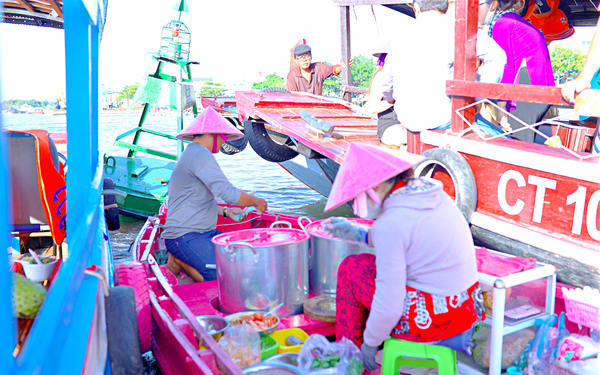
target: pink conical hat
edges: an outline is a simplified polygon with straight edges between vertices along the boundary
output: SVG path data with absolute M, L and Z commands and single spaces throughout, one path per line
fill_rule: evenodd
M 402 151 L 389 149 L 360 142 L 353 142 L 349 146 L 341 166 L 338 171 L 327 201 L 325 212 L 329 211 L 351 200 L 360 194 L 405 171 L 424 160 L 423 156 Z
M 243 138 L 244 134 L 223 117 L 215 110 L 211 107 L 208 107 L 196 117 L 188 127 L 184 129 L 176 136 L 178 139 L 192 141 L 195 135 L 206 134 L 222 134 L 226 135 L 228 140 L 234 140 Z

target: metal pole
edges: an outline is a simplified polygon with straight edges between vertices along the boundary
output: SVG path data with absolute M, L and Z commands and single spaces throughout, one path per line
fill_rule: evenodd
M 3 256 L 4 261 L 0 264 L 0 331 L 3 335 L 0 339 L 0 361 L 3 365 L 3 369 L 10 374 L 15 365 L 15 359 L 13 356 L 13 352 L 16 346 L 16 329 L 17 325 L 14 317 L 11 298 L 12 282 L 12 274 L 6 270 L 9 268 L 8 259 Z M 4 132 L 0 132 L 0 249 L 6 249 L 10 246 L 9 235 L 9 221 L 12 217 L 11 196 L 11 180 L 8 167 L 10 165 L 9 160 L 8 143 Z M 0 115 L 0 130 L 2 130 L 2 118 Z M 0 17 L 3 11 L 0 7 Z
M 65 6 L 65 19 L 70 15 L 68 22 L 65 22 L 65 53 L 66 71 L 70 73 L 66 75 L 67 100 L 68 104 L 67 127 L 68 140 L 67 145 L 68 155 L 77 155 L 77 158 L 69 158 L 69 171 L 67 175 L 67 209 L 68 213 L 67 226 L 67 242 L 70 247 L 77 224 L 83 219 L 85 206 L 82 202 L 88 202 L 91 185 L 96 165 L 92 161 L 98 157 L 93 155 L 92 141 L 93 137 L 91 100 L 92 84 L 90 65 L 91 58 L 90 50 L 92 46 L 90 26 L 86 18 L 79 15 L 81 5 L 77 4 L 70 7 Z
M 342 85 L 352 85 L 352 79 L 350 67 L 348 66 L 348 62 L 351 58 L 350 35 L 350 10 L 349 6 L 341 6 L 340 9 L 341 33 L 342 59 L 341 63 L 342 69 L 341 75 Z M 343 99 L 351 103 L 351 93 L 348 92 L 344 94 Z

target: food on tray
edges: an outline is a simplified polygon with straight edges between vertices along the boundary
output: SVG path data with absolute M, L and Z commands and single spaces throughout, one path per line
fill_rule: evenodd
M 484 292 L 483 293 L 484 306 L 490 309 L 494 308 L 493 307 L 493 288 L 492 290 Z M 510 296 L 512 292 L 512 288 L 507 288 L 506 291 L 505 303 L 508 302 Z
M 31 256 L 28 255 L 21 258 L 20 261 L 21 262 L 23 263 L 36 264 L 36 263 L 35 259 Z M 48 256 L 41 256 L 43 257 L 39 257 L 42 263 L 44 264 L 51 263 L 55 260 L 54 257 Z
M 310 368 L 313 369 L 322 368 L 326 368 L 335 367 L 340 360 L 340 356 L 336 354 L 337 355 L 328 355 L 323 358 L 324 359 L 313 358 L 313 362 Z
M 260 331 L 268 329 L 272 327 L 277 324 L 277 316 L 270 315 L 268 316 L 262 313 L 252 313 L 254 314 L 243 315 L 231 321 L 231 325 L 249 324 L 251 326 Z

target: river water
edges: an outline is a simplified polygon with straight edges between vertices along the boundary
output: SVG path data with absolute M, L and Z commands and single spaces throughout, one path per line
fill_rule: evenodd
M 220 153 L 215 155 L 223 171 L 233 185 L 247 192 L 255 191 L 257 195 L 267 200 L 269 211 L 313 218 L 323 218 L 330 215 L 323 213 L 326 199 L 297 180 L 276 163 L 267 162 L 258 156 L 249 144 L 244 151 L 235 155 L 227 155 Z M 140 111 L 132 111 L 129 116 L 125 116 L 125 112 L 101 113 L 99 117 L 100 155 L 107 150 L 115 136 L 136 126 L 140 116 Z M 66 116 L 22 115 L 9 114 L 1 117 L 3 128 L 11 130 L 43 129 L 51 132 L 66 132 Z M 111 245 L 115 264 L 131 259 L 130 247 L 144 222 L 121 222 L 121 230 L 110 233 Z M 176 127 L 176 116 L 171 114 L 164 115 L 149 115 L 143 127 L 174 135 Z M 176 153 L 176 142 L 143 134 L 139 144 L 171 153 Z M 335 215 L 347 215 L 352 214 L 348 208 L 335 209 Z M 184 116 L 184 128 L 193 120 L 192 116 Z

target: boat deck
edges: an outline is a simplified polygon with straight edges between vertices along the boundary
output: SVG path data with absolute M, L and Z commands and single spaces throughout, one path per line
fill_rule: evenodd
M 240 121 L 247 119 L 260 119 L 265 122 L 265 127 L 276 132 L 282 133 L 302 141 L 304 145 L 326 157 L 340 163 L 351 141 L 361 141 L 381 145 L 377 135 L 377 121 L 371 117 L 358 111 L 349 104 L 333 98 L 320 97 L 308 94 L 296 93 L 280 93 L 241 91 L 237 91 L 235 96 L 238 114 Z M 311 131 L 299 114 L 303 109 L 316 118 L 336 127 L 331 134 Z

